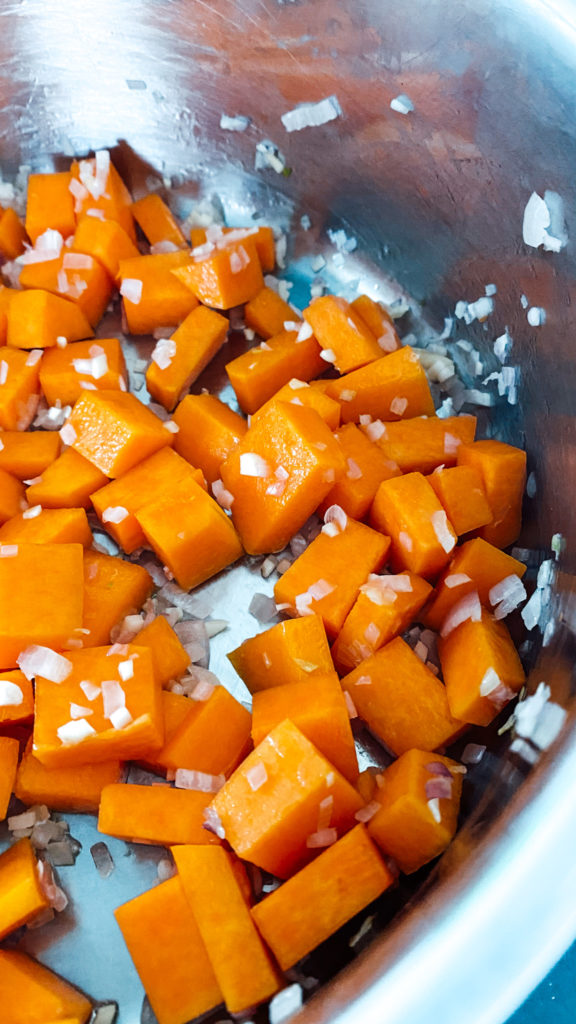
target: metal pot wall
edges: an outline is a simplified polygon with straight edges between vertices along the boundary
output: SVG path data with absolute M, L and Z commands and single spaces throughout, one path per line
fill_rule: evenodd
M 570 706 L 575 613 L 572 573 L 575 553 L 576 383 L 572 304 L 576 295 L 574 245 L 554 254 L 526 247 L 522 240 L 522 212 L 532 191 L 556 190 L 565 201 L 569 235 L 575 235 L 576 168 L 576 7 L 567 0 L 409 0 L 217 0 L 5 0 L 0 6 L 0 166 L 7 175 L 24 162 L 42 170 L 95 148 L 112 147 L 118 167 L 133 187 L 155 170 L 172 177 L 177 196 L 223 194 L 232 209 L 258 208 L 311 217 L 317 243 L 327 226 L 342 222 L 358 238 L 360 250 L 425 307 L 431 322 L 440 324 L 458 299 L 475 300 L 490 281 L 498 287 L 495 316 L 476 330 L 475 343 L 486 352 L 506 326 L 514 339 L 513 360 L 521 372 L 521 412 L 502 421 L 501 428 L 514 443 L 525 443 L 538 494 L 528 505 L 524 545 L 545 552 L 555 532 L 568 541 L 548 615 L 557 626 L 535 666 L 530 688 L 545 680 L 557 705 Z M 499 1024 L 516 1007 L 576 935 L 576 811 L 574 722 L 569 714 L 561 740 L 531 768 L 503 752 L 489 779 L 486 797 L 423 894 L 350 966 L 309 1003 L 297 1020 L 405 1024 L 477 1022 Z M 325 127 L 286 134 L 279 116 L 300 102 L 337 95 L 343 115 Z M 269 138 L 281 149 L 293 171 L 289 178 L 254 169 L 255 144 Z M 219 129 L 221 113 L 250 116 L 252 126 L 242 134 Z M 416 107 L 408 117 L 392 112 L 390 99 L 407 92 Z M 546 310 L 546 324 L 530 327 L 521 300 Z

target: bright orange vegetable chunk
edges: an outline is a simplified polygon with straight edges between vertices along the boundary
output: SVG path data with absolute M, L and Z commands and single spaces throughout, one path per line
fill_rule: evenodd
M 19 479 L 0 468 L 0 526 L 10 520 L 20 512 L 23 507 L 26 508 L 26 501 L 24 495 L 25 491 L 24 486 Z
M 492 514 L 480 475 L 473 466 L 462 465 L 449 468 L 438 468 L 430 475 L 429 480 L 458 536 L 484 526 L 492 521 Z
M 136 245 L 120 224 L 112 220 L 103 220 L 98 217 L 88 215 L 81 218 L 77 225 L 71 249 L 72 252 L 83 253 L 94 256 L 108 273 L 112 280 L 116 280 L 119 272 L 119 265 L 121 260 L 129 260 L 140 255 Z
M 108 478 L 95 466 L 72 448 L 68 448 L 43 471 L 37 481 L 29 486 L 26 491 L 26 499 L 31 506 L 39 504 L 44 508 L 91 508 L 90 495 L 108 482 Z M 58 435 L 37 433 L 40 437 L 45 436 L 51 438 Z
M 72 343 L 64 348 L 56 347 L 46 352 L 40 367 L 40 383 L 48 404 L 52 406 L 59 400 L 62 406 L 74 404 L 80 396 L 88 383 L 88 390 L 126 390 L 126 367 L 120 342 L 117 338 L 105 339 Z
M 322 617 L 328 637 L 333 638 L 338 634 L 356 598 L 360 587 L 366 580 L 369 574 L 378 570 L 384 564 L 390 545 L 390 539 L 365 525 L 348 518 L 345 529 L 338 529 L 334 536 L 322 531 L 278 580 L 274 588 L 274 594 L 277 604 L 290 606 L 286 610 L 293 615 L 315 612 Z
M 249 689 L 253 693 L 273 687 L 313 680 L 318 675 L 323 676 L 334 671 L 323 621 L 319 615 L 311 614 L 305 617 L 284 621 L 257 635 L 246 640 L 236 649 L 228 654 L 228 658 Z
M 365 295 L 359 295 L 351 304 L 352 309 L 366 324 L 378 341 L 380 348 L 386 352 L 391 352 L 401 347 L 401 342 L 395 329 L 394 321 L 382 306 L 377 302 Z
M 237 870 L 230 855 L 222 848 L 210 847 L 184 846 L 173 849 L 179 877 L 201 935 L 229 1012 L 238 1013 L 259 1003 L 273 995 L 280 986 L 280 976 L 256 929 L 250 914 L 250 908 L 236 874 Z
M 251 715 L 223 686 L 217 686 L 206 700 L 190 700 L 189 714 L 177 728 L 156 760 L 162 767 L 174 769 L 181 768 L 195 770 L 214 775 L 229 775 L 243 759 L 250 747 Z
M 245 419 L 209 393 L 200 395 L 187 395 L 176 408 L 173 418 L 179 429 L 174 439 L 174 450 L 191 464 L 200 468 L 209 484 L 220 477 L 220 467 L 244 436 L 248 428 Z
M 216 836 L 204 828 L 204 811 L 211 802 L 212 794 L 189 790 L 172 788 L 167 785 L 137 785 L 120 783 L 106 786 L 103 790 L 99 810 L 98 831 L 136 843 L 171 845 L 183 843 L 200 844 L 211 844 L 220 842 Z
M 58 457 L 60 449 L 60 439 L 57 432 L 41 431 L 3 431 L 1 439 L 2 445 L 0 449 L 0 468 L 21 480 L 27 480 L 42 474 Z
M 458 465 L 474 466 L 481 475 L 487 497 L 493 516 L 492 522 L 482 527 L 479 532 L 482 538 L 497 547 L 504 548 L 515 542 L 521 531 L 522 502 L 526 480 L 526 453 L 520 449 L 497 441 L 481 441 L 461 447 L 458 452 Z
M 26 289 L 42 289 L 67 299 L 74 303 L 94 328 L 99 323 L 110 301 L 113 290 L 113 284 L 108 274 L 99 262 L 88 254 L 65 251 L 58 258 L 39 263 L 28 264 L 23 267 L 20 277 L 20 285 Z
M 75 192 L 75 212 L 79 220 L 93 210 L 101 211 L 106 219 L 118 222 L 133 240 L 135 240 L 135 231 L 131 209 L 132 200 L 129 192 L 113 164 L 104 155 L 99 167 L 100 154 L 95 158 L 71 162 L 71 175 L 82 182 L 82 170 L 89 179 L 96 178 L 97 189 L 84 188 L 84 195 L 79 188 Z
M 58 172 L 55 173 L 31 174 L 28 179 L 27 200 L 25 223 L 26 231 L 34 245 L 39 235 L 49 228 L 56 230 L 65 238 L 74 233 L 75 227 L 74 201 L 69 188 L 72 176 L 70 172 Z
M 30 839 L 24 838 L 0 854 L 0 938 L 3 938 L 15 929 L 31 920 L 50 905 L 41 887 L 37 861 Z
M 191 291 L 173 275 L 172 270 L 186 264 L 190 258 L 188 252 L 175 252 L 164 254 L 140 256 L 120 261 L 118 275 L 122 283 L 128 280 L 141 283 L 141 292 L 139 300 L 135 301 L 126 295 L 123 296 L 123 306 L 129 330 L 132 334 L 148 334 L 158 327 L 177 327 L 197 305 L 198 301 Z M 133 286 L 138 292 L 138 285 Z
M 208 230 L 201 228 L 191 228 L 190 237 L 193 247 L 203 246 L 209 240 L 220 249 L 225 249 L 245 239 L 254 244 L 263 271 L 268 272 L 274 269 L 275 261 L 275 244 L 273 230 L 268 225 L 257 228 L 242 228 L 211 226 Z M 202 256 L 206 254 L 201 253 L 196 256 Z
M 163 728 L 160 687 L 155 681 L 150 651 L 135 645 L 128 645 L 126 654 L 115 652 L 114 648 L 102 647 L 67 652 L 66 657 L 71 664 L 70 674 L 58 685 L 40 676 L 36 678 L 36 698 L 33 753 L 47 767 L 69 766 L 113 760 L 136 758 L 162 746 Z M 83 718 L 73 719 L 71 704 L 86 709 Z M 88 682 L 100 690 L 94 697 L 90 687 L 87 694 L 81 684 Z M 132 675 L 118 667 L 131 666 Z
M 34 696 L 32 682 L 28 680 L 20 670 L 1 672 L 0 686 L 6 682 L 13 684 L 17 689 L 13 690 L 10 686 L 11 694 L 10 700 L 15 702 L 8 702 L 8 698 L 0 699 L 0 730 L 15 725 L 27 724 L 32 721 L 34 710 Z
M 75 765 L 73 771 L 67 766 L 49 768 L 36 758 L 32 751 L 32 741 L 30 741 L 23 755 L 16 777 L 15 794 L 19 800 L 28 805 L 45 805 L 51 810 L 76 813 L 98 813 L 101 794 L 104 787 L 120 781 L 123 769 L 120 761 L 107 761 L 94 764 Z
M 43 289 L 31 289 L 17 293 L 11 300 L 7 315 L 7 344 L 18 349 L 45 349 L 56 345 L 58 337 L 63 336 L 70 342 L 93 337 L 93 331 L 88 319 L 75 303 Z
M 358 764 L 348 710 L 337 675 L 333 672 L 325 675 L 315 674 L 305 681 L 274 687 L 255 694 L 253 700 L 252 737 L 255 747 L 280 723 L 289 718 L 317 748 L 353 785 L 358 778 Z
M 371 511 L 370 519 L 374 526 L 392 538 L 392 562 L 399 570 L 406 569 L 425 577 L 436 575 L 446 565 L 457 542 L 456 534 L 428 480 L 419 473 L 411 473 L 383 482 L 379 487 Z
M 321 418 L 314 410 L 283 403 L 275 403 L 250 428 L 241 442 L 222 466 L 222 477 L 225 487 L 233 495 L 232 514 L 246 552 L 255 554 L 281 550 L 315 510 L 345 469 L 345 461 L 336 441 Z M 267 475 L 252 476 L 255 470 Z
M 139 611 L 153 590 L 153 582 L 148 572 L 141 566 L 88 549 L 84 555 L 84 611 L 81 632 L 76 634 L 82 639 L 85 647 L 109 644 L 111 629 L 120 622 L 128 614 Z
M 446 617 L 453 607 L 467 594 L 477 591 L 482 604 L 489 608 L 489 591 L 507 577 L 513 575 L 523 578 L 527 567 L 521 562 L 511 557 L 481 538 L 475 538 L 457 548 L 453 558 L 437 585 L 423 616 L 424 623 L 431 629 L 440 630 Z
M 30 353 L 7 347 L 3 347 L 0 351 L 0 399 L 0 426 L 3 430 L 22 431 L 27 430 L 35 416 L 40 399 L 39 364 L 35 353 Z
M 82 625 L 83 598 L 82 587 L 82 546 L 78 544 L 20 544 L 0 546 L 0 668 L 14 668 L 19 654 L 30 645 L 37 644 L 61 650 L 76 629 Z
M 159 1024 L 183 1024 L 212 1009 L 223 999 L 198 928 L 183 890 L 180 879 L 176 876 L 115 909 L 115 917 Z
M 114 478 L 121 475 L 158 450 L 172 443 L 172 434 L 164 428 L 162 422 L 132 394 L 110 391 L 83 391 L 74 407 L 66 425 L 73 447 L 106 475 Z
M 0 345 L 5 345 L 7 338 L 7 314 L 9 306 L 13 297 L 18 291 L 0 284 Z
M 199 301 L 210 307 L 218 309 L 229 309 L 253 299 L 263 287 L 262 269 L 254 241 L 250 237 L 234 243 L 230 243 L 201 258 L 188 255 L 188 261 L 172 271 L 175 278 L 189 289 Z
M 283 969 L 287 970 L 380 895 L 394 883 L 394 877 L 382 859 L 362 824 L 356 827 L 252 909 L 252 916 L 259 930 Z
M 463 721 L 485 726 L 489 724 L 509 701 L 518 693 L 525 681 L 525 676 L 518 654 L 505 624 L 494 619 L 487 611 L 483 611 L 481 621 L 466 620 L 439 641 L 439 653 L 450 709 L 453 714 Z
M 320 511 L 325 511 L 331 504 L 337 504 L 350 516 L 355 519 L 363 519 L 370 509 L 380 483 L 392 477 L 400 475 L 400 470 L 362 432 L 354 423 L 347 423 L 336 431 L 336 436 L 346 460 L 347 467 L 346 472 L 334 486 L 322 503 Z
M 32 544 L 81 544 L 85 547 L 91 547 L 93 540 L 85 509 L 40 509 L 38 514 L 29 519 L 27 512 L 21 513 L 9 520 L 0 527 L 0 544 L 19 544 L 24 542 Z
M 249 415 L 255 412 L 275 395 L 278 390 L 294 378 L 305 381 L 319 375 L 325 369 L 325 364 L 320 357 L 320 347 L 313 335 L 298 343 L 296 331 L 283 331 L 268 341 L 250 349 L 227 364 L 226 371 L 242 410 Z
M 321 391 L 312 387 L 305 381 L 295 378 L 291 378 L 288 383 L 284 385 L 252 415 L 252 423 L 267 410 L 271 403 L 281 401 L 310 408 L 318 412 L 332 431 L 337 430 L 340 422 L 340 405 Z
M 360 592 L 344 623 L 332 648 L 332 656 L 337 669 L 343 673 L 348 672 L 407 629 L 416 618 L 432 591 L 430 584 L 417 575 L 406 572 L 397 577 L 387 576 L 370 576 Z M 401 587 L 395 590 L 394 585 Z
M 151 653 L 155 676 L 161 686 L 165 686 L 170 680 L 179 679 L 185 672 L 190 662 L 190 658 L 174 630 L 162 615 L 158 615 L 151 623 L 137 633 L 137 641 L 139 646 L 147 647 Z
M 160 762 L 163 751 L 180 725 L 184 722 L 190 711 L 190 698 L 180 694 L 174 693 L 169 690 L 162 690 L 161 698 L 164 732 L 164 740 L 162 748 L 158 751 L 147 755 L 145 759 L 140 759 L 139 763 L 146 769 L 160 775 L 166 775 L 166 769 Z
M 230 324 L 226 318 L 205 306 L 200 305 L 193 309 L 169 340 L 160 341 L 155 349 L 156 359 L 161 360 L 163 352 L 168 352 L 169 364 L 160 366 L 153 356 L 146 373 L 146 382 L 150 395 L 169 411 L 173 410 L 180 399 L 197 379 L 225 342 Z
M 286 720 L 275 728 L 244 761 L 215 797 L 212 806 L 220 819 L 228 842 L 239 856 L 282 878 L 288 877 L 313 858 L 319 847 L 306 844 L 318 831 L 328 827 L 341 834 L 354 825 L 354 816 L 363 804 L 359 794 L 311 743 L 291 721 Z
M 367 825 L 369 834 L 385 853 L 394 858 L 402 872 L 411 873 L 441 854 L 446 848 L 455 834 L 462 786 L 461 766 L 451 759 L 422 750 L 411 749 L 399 757 L 383 774 L 383 781 L 376 798 L 381 807 Z M 437 796 L 427 795 L 444 790 L 449 795 Z
M 186 247 L 186 240 L 184 234 L 178 222 L 167 205 L 157 193 L 151 193 L 132 203 L 131 210 L 135 219 L 151 245 L 166 241 L 170 242 L 179 247 Z
M 342 403 L 342 419 L 344 423 L 358 421 L 360 416 L 368 414 L 374 418 L 387 421 L 434 414 L 434 405 L 427 378 L 417 357 L 408 345 L 403 348 L 330 382 L 326 393 Z
M 357 711 L 380 741 L 397 756 L 414 747 L 434 750 L 447 744 L 463 731 L 465 725 L 451 716 L 445 686 L 421 661 L 401 638 L 397 637 L 342 679 L 342 686 L 350 695 Z
M 3 1010 L 11 1024 L 46 1024 L 51 1020 L 64 1024 L 69 1019 L 76 1024 L 85 1024 L 92 1011 L 92 1005 L 86 997 L 57 975 L 22 952 L 15 950 L 0 950 L 0 999 Z
M 476 425 L 476 417 L 464 415 L 441 419 L 434 416 L 420 416 L 391 423 L 382 424 L 378 431 L 379 436 L 376 443 L 386 457 L 398 465 L 401 471 L 406 473 L 416 471 L 426 474 L 430 473 L 439 466 L 456 466 L 460 444 L 468 444 L 474 440 Z
M 245 305 L 244 313 L 246 324 L 260 336 L 266 340 L 281 333 L 284 329 L 284 322 L 291 322 L 295 320 L 295 314 L 292 308 L 279 294 L 269 287 L 265 287 Z
M 8 806 L 14 787 L 18 765 L 19 751 L 19 744 L 18 740 L 7 737 L 0 736 L 0 821 L 4 820 L 7 814 Z
M 310 306 L 305 310 L 303 315 L 312 328 L 319 343 L 331 362 L 342 375 L 382 358 L 382 350 L 371 330 L 346 300 L 332 295 L 326 295 L 313 299 Z
M 11 260 L 16 259 L 24 250 L 25 244 L 28 240 L 28 236 L 24 227 L 18 216 L 13 209 L 9 208 L 2 213 L 0 211 L 0 252 L 6 259 Z

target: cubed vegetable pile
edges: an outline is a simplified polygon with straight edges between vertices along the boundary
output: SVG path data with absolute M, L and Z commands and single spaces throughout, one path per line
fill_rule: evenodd
M 102 835 L 167 846 L 175 864 L 173 875 L 116 910 L 116 920 L 160 1024 L 182 1024 L 224 1002 L 230 1014 L 246 1011 L 283 989 L 286 971 L 396 883 L 398 872 L 413 873 L 443 852 L 455 833 L 465 767 L 444 752 L 470 725 L 487 726 L 520 691 L 525 675 L 504 618 L 514 605 L 526 567 L 505 551 L 519 536 L 526 467 L 525 452 L 496 440 L 476 440 L 473 415 L 438 417 L 420 354 L 400 341 L 388 311 L 368 297 L 317 296 L 301 314 L 263 278 L 276 266 L 272 228 L 194 227 L 190 238 L 157 192 L 134 200 L 105 151 L 60 173 L 31 174 L 24 223 L 11 208 L 0 212 L 0 254 L 10 265 L 12 286 L 0 286 L 0 815 L 4 820 L 13 794 L 26 806 L 96 814 Z M 274 583 L 274 598 L 283 619 L 229 652 L 230 662 L 253 695 L 251 711 L 222 686 L 190 673 L 191 655 L 168 617 L 155 613 L 153 577 L 137 558 L 147 548 L 176 589 L 190 591 L 243 558 L 281 552 L 315 514 L 324 517 Z M 85 1023 L 92 1012 L 91 1000 L 18 949 L 0 949 L 0 1001 L 9 1024 Z M 62 891 L 25 834 L 0 855 L 0 939 L 62 905 Z M 254 345 L 225 365 L 241 413 L 206 392 L 188 393 L 229 337 L 229 311 L 240 306 Z M 128 388 L 125 355 L 132 341 L 93 335 L 119 292 L 127 334 L 158 338 L 145 377 L 152 408 Z M 351 718 L 363 722 L 393 759 L 386 770 L 359 769 Z M 439 665 L 402 639 L 415 623 L 438 645 Z M 128 761 L 157 776 L 156 786 L 124 782 Z M 93 544 L 96 524 L 118 544 L 118 557 Z M 273 877 L 263 892 L 253 867 Z

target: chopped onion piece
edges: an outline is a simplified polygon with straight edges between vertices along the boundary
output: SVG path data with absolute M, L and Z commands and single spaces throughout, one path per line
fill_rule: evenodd
M 432 815 L 434 819 L 437 823 L 441 823 L 442 817 L 438 798 L 432 798 L 427 801 L 428 806 Z
M 341 116 L 342 111 L 336 95 L 332 95 L 314 103 L 303 103 L 280 116 L 286 132 L 299 131 L 307 127 L 317 127 Z
M 399 544 L 408 552 L 412 551 L 413 547 L 413 543 L 412 539 L 408 533 L 404 531 L 399 532 L 398 540 Z
M 204 811 L 204 826 L 207 830 L 212 832 L 219 838 L 223 840 L 226 838 L 226 833 L 218 814 L 213 808 L 209 806 Z
M 329 827 L 332 817 L 334 803 L 334 799 L 333 795 L 330 795 L 320 801 L 319 808 L 317 832 Z
M 306 846 L 311 849 L 328 847 L 334 844 L 338 838 L 337 830 L 334 828 L 325 828 L 309 835 L 306 841 Z
M 517 608 L 520 603 L 526 599 L 527 594 L 524 586 L 521 580 L 516 574 L 512 574 L 501 581 L 490 589 L 488 597 L 491 605 L 494 607 L 494 615 L 496 619 L 502 619 Z
M 377 644 L 381 636 L 381 632 L 379 628 L 372 621 L 366 628 L 364 632 L 364 636 L 368 644 L 373 645 Z
M 456 543 L 456 539 L 450 531 L 448 527 L 448 519 L 444 510 L 440 510 L 432 513 L 431 520 L 434 531 L 438 540 L 445 552 L 449 553 L 454 547 Z
M 120 289 L 120 295 L 133 304 L 138 305 L 141 301 L 143 286 L 142 280 L 138 279 L 125 278 L 122 282 Z
M 70 706 L 70 716 L 73 720 L 82 718 L 90 716 L 93 714 L 93 709 L 87 708 L 71 701 Z
M 362 823 L 367 823 L 376 815 L 381 808 L 381 804 L 377 801 L 372 801 L 355 813 L 355 819 Z
M 132 715 L 126 707 L 119 707 L 108 716 L 110 721 L 114 728 L 118 730 L 123 729 L 130 725 L 132 723 L 133 719 Z
M 66 658 L 47 647 L 33 644 L 24 650 L 17 659 L 18 665 L 28 680 L 37 677 L 41 677 L 58 684 L 62 683 L 71 673 L 73 666 L 71 662 Z
M 234 495 L 224 487 L 224 485 L 221 479 L 216 479 L 212 484 L 212 492 L 219 505 L 226 510 L 230 510 L 234 501 Z
M 349 716 L 350 720 L 358 717 L 358 713 L 351 696 L 348 691 L 344 691 L 344 695 L 346 703 Z
M 129 515 L 128 510 L 122 506 L 112 506 L 105 509 L 102 514 L 102 523 L 109 523 L 118 524 L 124 521 Z
M 296 343 L 300 343 L 310 338 L 313 334 L 313 330 L 310 324 L 304 321 L 299 329 L 298 334 L 296 339 Z
M 61 438 L 64 444 L 69 446 L 74 444 L 77 437 L 76 432 L 73 426 L 69 423 L 65 423 L 62 427 L 59 432 Z
M 230 116 L 225 114 L 221 114 L 219 125 L 222 130 L 237 132 L 242 132 L 246 131 L 250 124 L 251 119 L 247 116 L 239 115 Z
M 348 518 L 346 512 L 339 505 L 335 504 L 328 507 L 328 508 L 324 514 L 324 524 L 334 524 L 337 528 L 338 533 L 344 532 L 346 530 L 348 523 Z
M 405 94 L 399 94 L 390 101 L 390 108 L 394 111 L 404 115 L 407 115 L 414 111 L 414 105 L 411 99 Z
M 89 701 L 94 701 L 101 693 L 101 687 L 98 686 L 89 681 L 85 680 L 81 681 L 79 685 L 82 690 Z
M 270 468 L 267 462 L 261 456 L 256 453 L 247 452 L 240 455 L 240 474 L 245 476 L 261 478 L 267 478 L 270 474 Z
M 207 793 L 217 793 L 225 783 L 226 779 L 223 774 L 215 775 L 194 770 L 184 769 L 176 769 L 174 782 L 177 788 L 192 790 Z
M 122 681 L 127 681 L 134 677 L 134 664 L 132 658 L 125 661 L 119 662 L 118 667 L 119 674 Z
M 279 1024 L 295 1013 L 301 1008 L 303 1001 L 303 991 L 301 985 L 296 983 L 278 992 L 271 1001 L 269 1005 L 269 1018 L 270 1024 Z
M 327 348 L 320 351 L 320 357 L 325 361 L 332 364 L 336 363 L 336 355 L 332 349 Z
M 366 429 L 366 434 L 369 439 L 374 442 L 378 441 L 382 437 L 387 438 L 387 430 L 384 423 L 380 420 L 370 421 Z
M 0 557 L 5 558 L 18 556 L 18 545 L 5 545 L 0 544 Z
M 546 310 L 541 307 L 530 307 L 527 312 L 527 320 L 530 325 L 534 327 L 543 326 L 546 322 Z
M 265 766 L 262 762 L 258 762 L 258 763 L 250 767 L 245 774 L 249 785 L 252 791 L 257 791 L 264 785 L 268 778 L 267 772 Z
M 408 400 L 404 397 L 395 397 L 390 405 L 390 412 L 398 416 L 402 416 L 406 409 L 408 405 Z
M 96 735 L 96 730 L 84 718 L 76 720 L 72 720 L 57 728 L 57 734 L 63 745 L 70 746 L 78 744 L 82 742 L 92 735 Z
M 461 758 L 463 764 L 468 765 L 478 764 L 482 759 L 486 750 L 486 745 L 484 745 L 473 743 L 468 743 L 464 749 Z
M 19 685 L 9 680 L 4 679 L 0 679 L 0 707 L 17 706 L 21 705 L 24 700 L 23 691 Z
M 477 590 L 463 597 L 450 611 L 443 622 L 440 633 L 442 637 L 446 637 L 458 626 L 465 621 L 469 620 L 474 621 L 481 621 L 482 610 Z
M 102 693 L 104 717 L 110 720 L 114 712 L 125 707 L 126 701 L 125 691 L 116 680 L 104 680 L 101 685 Z
M 356 398 L 357 394 L 356 390 L 349 389 L 345 389 L 340 392 L 339 398 L 341 402 L 342 401 L 347 402 L 352 401 Z
M 176 344 L 172 338 L 160 338 L 157 342 L 151 356 L 152 361 L 162 370 L 168 369 L 170 367 L 172 360 L 176 354 L 177 348 Z
M 361 469 L 355 460 L 348 458 L 347 461 L 347 470 L 346 474 L 347 478 L 354 481 L 363 478 L 363 473 Z
M 445 586 L 451 589 L 464 585 L 465 583 L 472 582 L 470 577 L 464 573 L 456 573 L 448 576 L 443 581 Z
M 452 795 L 452 786 L 453 782 L 452 777 L 444 777 L 438 776 L 427 781 L 425 785 L 425 793 L 427 801 L 443 799 L 450 799 Z
M 95 866 L 101 878 L 108 878 L 114 870 L 115 865 L 112 856 L 105 842 L 97 842 L 91 846 L 90 851 Z
M 31 519 L 36 518 L 42 513 L 42 505 L 35 505 L 25 510 L 22 515 L 22 518 L 27 520 Z

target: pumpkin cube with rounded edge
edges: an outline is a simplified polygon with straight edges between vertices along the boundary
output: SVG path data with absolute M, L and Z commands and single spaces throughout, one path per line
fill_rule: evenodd
M 83 391 L 61 432 L 62 439 L 108 476 L 114 478 L 125 473 L 135 465 L 162 448 L 172 444 L 173 436 L 150 410 L 132 394 L 111 390 L 105 391 Z
M 150 623 L 138 632 L 137 637 L 138 645 L 146 647 L 150 650 L 156 678 L 161 686 L 165 686 L 172 680 L 176 680 L 183 676 L 190 662 L 190 658 L 186 650 L 180 641 L 178 635 L 163 615 L 157 615 Z
M 251 716 L 249 711 L 222 686 L 216 686 L 205 699 L 189 701 L 189 713 L 178 726 L 157 757 L 157 763 L 163 768 L 175 770 L 179 768 L 199 771 L 211 775 L 230 775 L 250 749 Z
M 72 162 L 70 170 L 72 177 L 76 179 L 76 184 L 71 184 L 70 188 L 75 200 L 75 211 L 78 221 L 93 211 L 101 211 L 105 219 L 117 221 L 135 242 L 136 237 L 131 208 L 132 198 L 126 186 L 115 167 L 111 162 L 108 151 L 102 150 L 96 152 L 94 157 Z M 87 180 L 89 185 L 84 185 Z
M 292 378 L 284 385 L 251 416 L 252 423 L 267 410 L 271 403 L 281 401 L 314 409 L 334 432 L 340 424 L 340 405 L 318 389 L 312 388 L 308 382 L 296 378 Z
M 207 844 L 219 844 L 218 838 L 204 827 L 204 813 L 211 801 L 213 794 L 195 790 L 158 786 L 139 785 L 127 783 L 114 783 L 103 788 L 99 809 L 98 830 L 102 833 L 137 843 L 165 845 L 174 845 L 182 843 Z
M 24 252 L 26 242 L 28 241 L 28 236 L 24 226 L 16 213 L 13 209 L 9 208 L 2 212 L 0 210 L 0 253 L 8 260 L 14 260 Z

